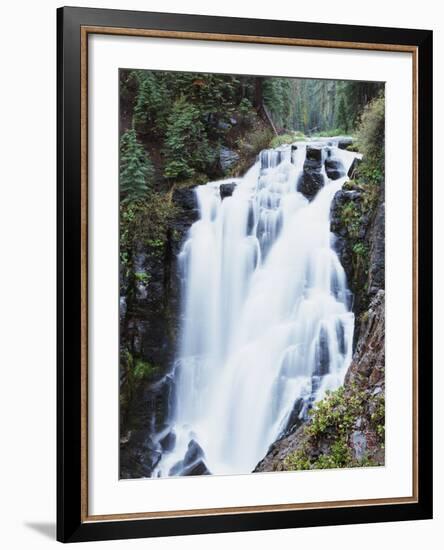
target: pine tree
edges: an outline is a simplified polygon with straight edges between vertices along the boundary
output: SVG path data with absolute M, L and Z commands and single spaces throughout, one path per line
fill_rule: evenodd
M 122 198 L 122 202 L 127 202 L 145 197 L 148 191 L 148 188 L 154 176 L 154 169 L 149 157 L 142 146 L 137 140 L 136 131 L 133 129 L 126 131 L 122 136 L 120 142 L 120 190 Z
M 349 128 L 349 124 L 347 112 L 344 95 L 342 94 L 340 98 L 338 109 L 337 118 L 337 127 L 342 130 L 346 132 L 348 132 Z
M 215 158 L 214 152 L 211 148 L 201 114 L 197 107 L 187 102 L 184 96 L 175 101 L 174 107 L 169 117 L 165 140 L 165 156 L 168 160 L 163 174 L 168 178 L 191 178 L 198 172 L 204 172 Z

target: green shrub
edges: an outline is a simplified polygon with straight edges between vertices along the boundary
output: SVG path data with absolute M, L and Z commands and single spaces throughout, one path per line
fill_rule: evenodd
M 150 363 L 141 359 L 136 359 L 134 367 L 134 372 L 133 372 L 135 379 L 139 380 L 148 378 L 152 376 L 157 372 L 157 368 Z
M 385 404 L 383 394 L 375 397 L 371 396 L 364 390 L 355 385 L 347 389 L 341 387 L 333 392 L 327 392 L 326 396 L 314 406 L 310 413 L 310 420 L 303 430 L 300 448 L 294 452 L 289 454 L 284 461 L 284 469 L 292 470 L 323 469 L 375 465 L 374 461 L 366 457 L 359 461 L 353 458 L 349 441 L 354 430 L 357 419 L 366 415 L 369 407 L 374 411 L 369 420 L 369 427 L 378 435 L 381 446 L 383 447 L 385 415 Z M 324 450 L 319 454 L 320 447 Z
M 176 206 L 171 202 L 166 194 L 157 193 L 152 191 L 148 191 L 146 198 L 121 202 L 120 209 L 120 262 L 125 276 L 138 277 L 133 271 L 132 263 L 134 254 L 141 246 L 151 247 L 161 253 L 166 242 L 169 224 L 177 212 Z
M 385 103 L 384 96 L 381 95 L 366 106 L 362 114 L 357 134 L 357 139 L 360 152 L 362 152 L 364 159 L 372 159 L 374 164 L 383 162 L 384 156 L 385 130 Z
M 150 276 L 150 275 L 144 272 L 135 272 L 134 274 L 136 281 L 140 282 L 145 285 L 146 284 L 148 283 L 151 277 Z

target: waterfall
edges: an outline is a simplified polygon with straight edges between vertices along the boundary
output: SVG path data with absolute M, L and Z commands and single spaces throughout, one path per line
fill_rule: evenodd
M 268 448 L 288 427 L 290 418 L 305 418 L 311 404 L 342 384 L 347 368 L 351 361 L 354 321 L 345 274 L 333 247 L 333 236 L 330 231 L 330 208 L 334 196 L 348 178 L 329 180 L 323 168 L 324 185 L 310 203 L 297 189 L 306 156 L 308 142 L 263 151 L 244 177 L 238 179 L 232 196 L 221 199 L 219 182 L 210 182 L 195 189 L 201 219 L 192 225 L 179 257 L 183 288 L 183 317 L 180 346 L 172 374 L 175 388 L 170 421 L 176 443 L 163 456 L 152 476 L 183 475 L 184 455 L 198 453 L 211 474 L 238 474 L 251 472 L 267 452 Z M 320 146 L 341 163 L 346 174 L 356 154 L 339 149 L 332 142 L 322 141 Z

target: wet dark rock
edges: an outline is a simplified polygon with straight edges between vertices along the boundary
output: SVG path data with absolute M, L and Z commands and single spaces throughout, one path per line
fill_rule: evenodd
M 170 469 L 169 474 L 171 476 L 179 475 L 186 476 L 208 475 L 210 473 L 204 461 L 205 457 L 204 452 L 200 446 L 195 440 L 190 440 L 187 451 L 183 460 L 179 461 Z
M 159 442 L 160 446 L 161 446 L 163 451 L 169 451 L 173 450 L 176 442 L 176 435 L 173 431 L 169 431 Z
M 368 292 L 370 296 L 375 295 L 379 289 L 385 289 L 385 204 L 384 199 L 382 196 L 377 209 L 370 235 L 370 257 L 371 259 L 369 267 L 368 286 Z
M 297 190 L 310 200 L 312 200 L 317 193 L 325 184 L 325 179 L 323 169 L 324 152 L 322 147 L 312 146 L 308 146 L 306 150 L 306 157 L 303 168 L 303 172 L 299 180 Z
M 345 170 L 343 165 L 341 161 L 332 157 L 328 157 L 325 162 L 325 168 L 327 176 L 330 180 L 335 180 L 345 176 Z
M 303 397 L 296 400 L 291 413 L 288 419 L 286 427 L 281 437 L 288 435 L 296 430 L 303 422 L 305 420 L 304 415 L 304 409 L 306 409 L 306 405 Z
M 328 345 L 328 335 L 323 327 L 320 331 L 318 340 L 316 346 L 316 363 L 315 368 L 314 375 L 321 377 L 329 373 L 330 355 Z
M 188 448 L 184 458 L 184 466 L 187 467 L 192 464 L 205 457 L 204 452 L 198 443 L 194 439 L 188 444 Z
M 349 285 L 353 279 L 354 270 L 353 261 L 352 246 L 349 237 L 349 228 L 344 222 L 341 216 L 341 212 L 345 205 L 352 203 L 359 207 L 362 197 L 361 191 L 355 190 L 345 190 L 341 189 L 336 193 L 332 202 L 330 214 L 330 224 L 331 230 L 335 235 L 334 247 L 337 253 L 341 263 L 346 273 Z
M 169 476 L 177 476 L 182 474 L 183 468 L 183 461 L 178 461 L 169 471 Z
M 221 199 L 223 200 L 224 198 L 232 196 L 233 193 L 236 187 L 236 185 L 233 181 L 232 183 L 227 183 L 221 184 L 219 188 Z
M 307 146 L 306 151 L 306 160 L 309 160 L 316 161 L 319 163 L 321 163 L 324 157 L 324 148 L 319 146 Z
M 346 351 L 346 347 L 345 334 L 344 324 L 340 321 L 338 321 L 336 325 L 336 331 L 338 342 L 338 352 L 344 355 Z
M 324 176 L 321 172 L 316 170 L 312 170 L 307 166 L 299 180 L 298 185 L 298 191 L 311 201 L 314 198 L 320 189 L 325 185 Z
M 120 455 L 120 476 L 124 479 L 144 477 L 150 477 L 152 472 L 159 462 L 162 454 L 158 445 L 154 444 L 148 429 L 136 431 L 129 436 L 128 441 L 121 442 Z
M 341 149 L 347 149 L 353 142 L 353 138 L 349 136 L 342 136 L 338 138 L 337 139 L 337 147 Z
M 350 179 L 354 179 L 356 175 L 357 170 L 361 161 L 359 158 L 355 157 L 352 162 L 348 171 L 347 175 L 349 178 Z
M 172 228 L 180 232 L 181 237 L 184 237 L 190 227 L 199 217 L 198 205 L 194 187 L 179 188 L 174 190 L 172 197 L 172 201 L 179 211 L 172 224 Z
M 220 166 L 223 172 L 227 171 L 231 168 L 238 162 L 240 157 L 235 151 L 223 146 L 221 146 L 219 154 L 219 160 Z
M 183 471 L 182 476 L 187 476 L 210 475 L 211 474 L 203 460 L 200 460 L 184 468 Z

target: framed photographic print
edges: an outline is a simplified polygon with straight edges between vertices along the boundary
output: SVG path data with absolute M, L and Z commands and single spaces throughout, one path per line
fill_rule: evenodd
M 431 31 L 61 7 L 58 16 L 58 539 L 64 542 L 432 518 L 432 35 Z

